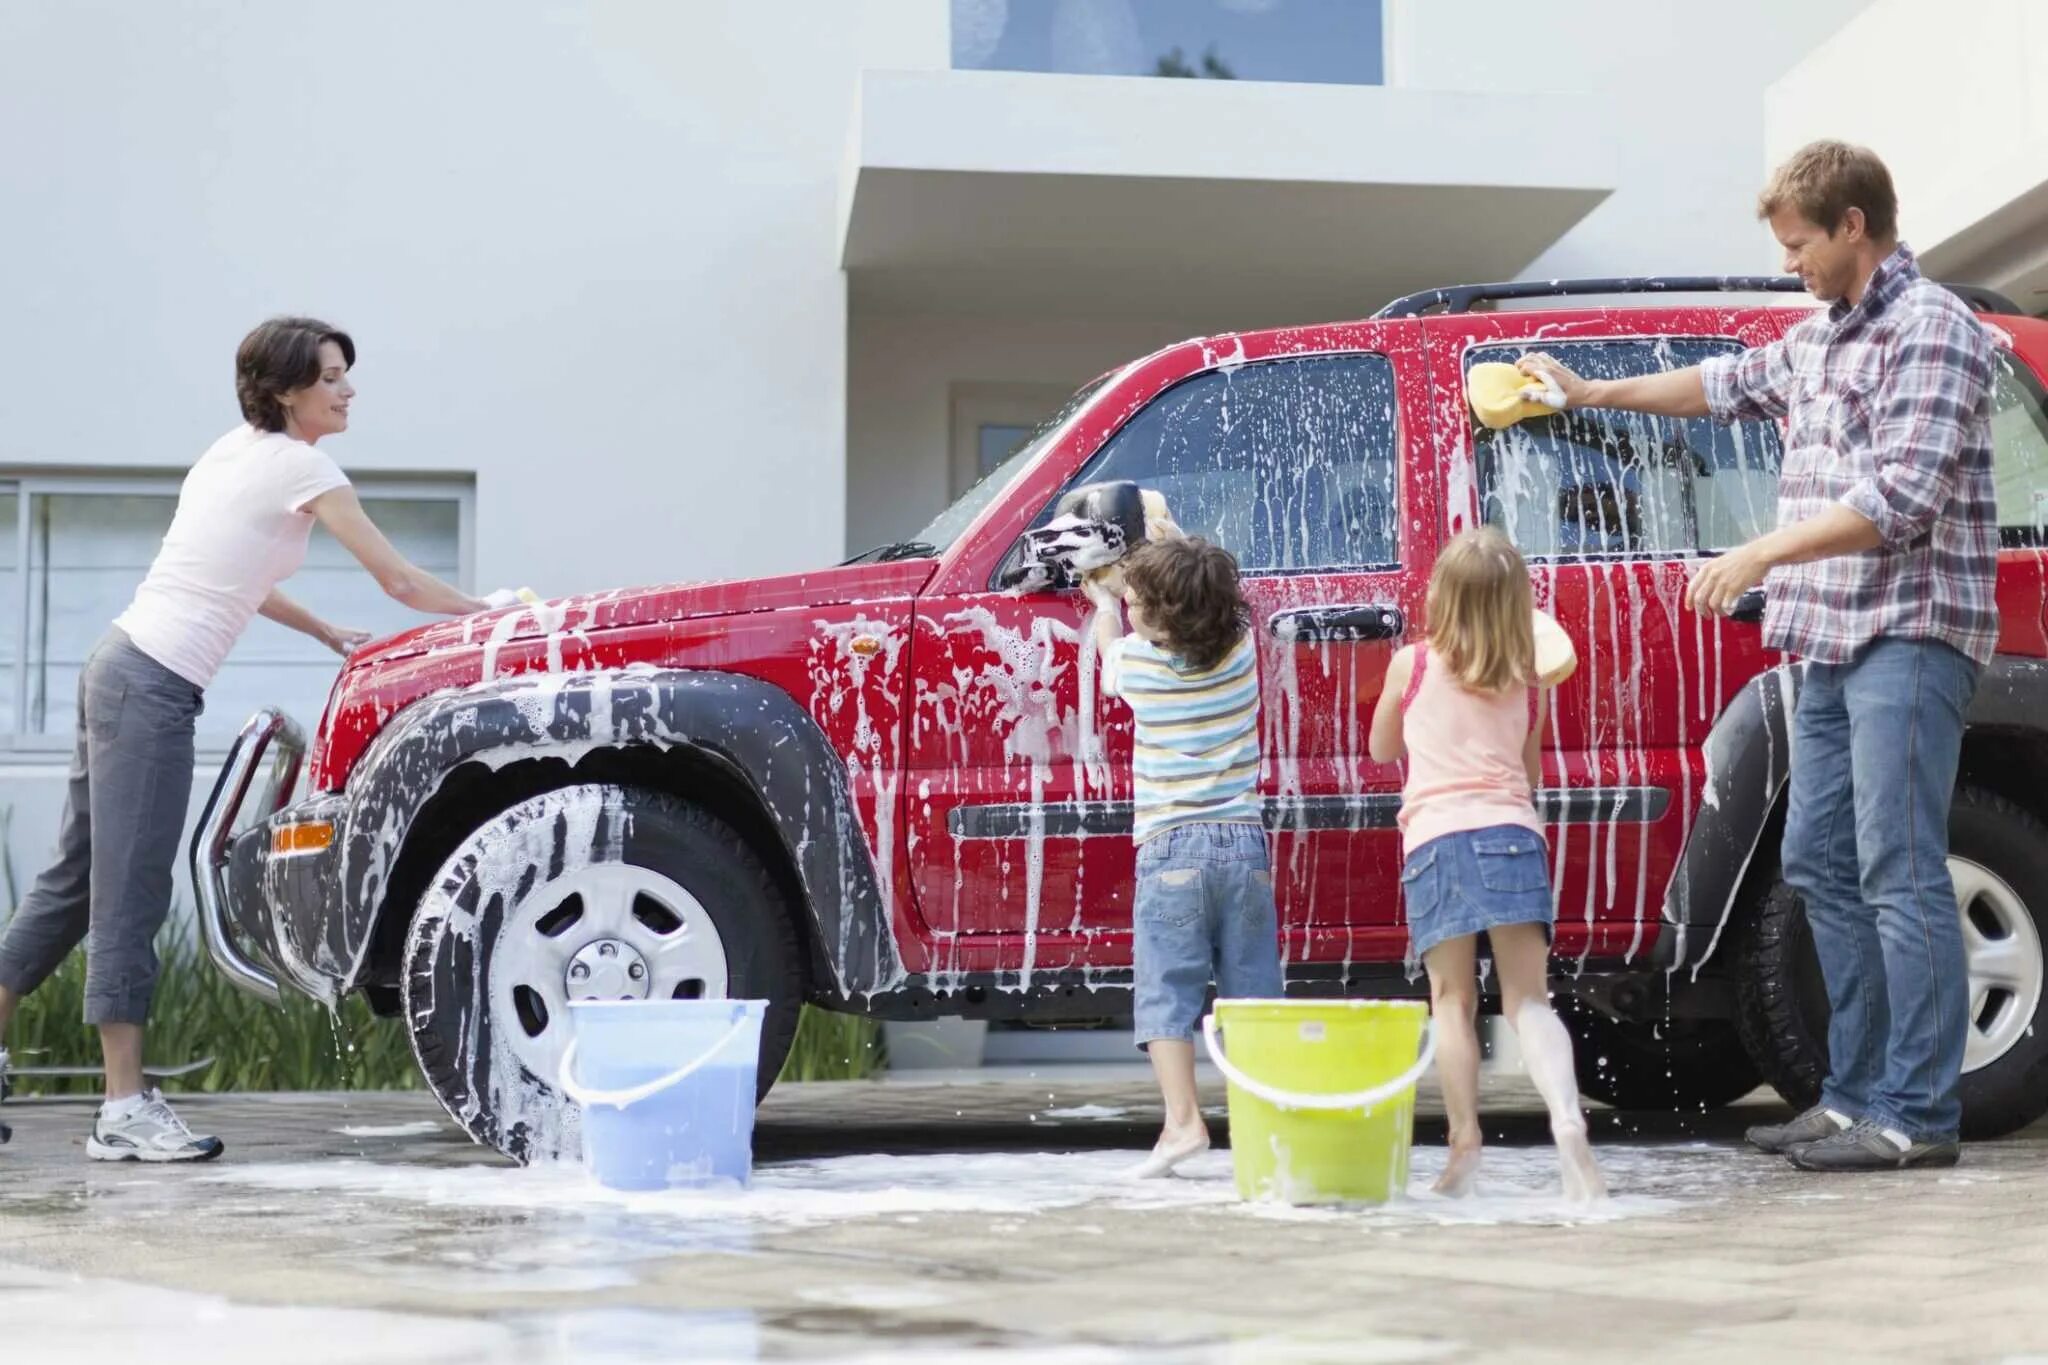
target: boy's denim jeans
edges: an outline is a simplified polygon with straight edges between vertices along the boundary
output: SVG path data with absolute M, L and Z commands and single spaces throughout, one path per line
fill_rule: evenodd
M 1135 1041 L 1140 1048 L 1159 1040 L 1191 1041 L 1214 981 L 1220 997 L 1273 999 L 1284 994 L 1267 834 L 1261 826 L 1248 823 L 1193 823 L 1159 833 L 1138 846 L 1134 905 Z
M 1821 1102 L 1853 1118 L 1866 1118 L 1920 1140 L 1954 1137 L 1960 1124 L 1959 1080 L 1968 1025 L 1966 968 L 1957 906 L 1947 864 L 1948 820 L 1964 725 L 1980 672 L 1974 662 L 1944 643 L 1880 637 L 1845 665 L 1808 664 L 1794 719 L 1788 818 L 1783 843 L 1785 877 L 1804 900 L 1832 1010 L 1828 1041 L 1830 1066 Z

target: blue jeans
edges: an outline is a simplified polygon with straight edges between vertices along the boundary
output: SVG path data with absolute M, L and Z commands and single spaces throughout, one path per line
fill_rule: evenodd
M 1135 1040 L 1140 1049 L 1157 1040 L 1191 1041 L 1213 980 L 1224 998 L 1278 998 L 1284 994 L 1267 838 L 1263 827 L 1247 823 L 1197 823 L 1164 831 L 1139 845 L 1134 908 Z
M 1866 1118 L 1921 1140 L 1953 1137 L 1960 1123 L 1959 1081 L 1968 1025 L 1966 968 L 1957 907 L 1947 863 L 1948 820 L 1967 708 L 1977 687 L 1978 666 L 1938 641 L 1880 638 L 1845 665 L 1808 664 L 1794 719 L 1788 816 L 1783 846 L 1786 881 L 1802 895 L 1830 1000 L 1829 1067 L 1821 1102 L 1853 1118 Z

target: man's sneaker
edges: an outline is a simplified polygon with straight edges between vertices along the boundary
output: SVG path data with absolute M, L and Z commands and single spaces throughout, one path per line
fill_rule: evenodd
M 156 1088 L 143 1091 L 140 1104 L 122 1118 L 110 1118 L 102 1105 L 87 1143 L 87 1154 L 93 1160 L 161 1162 L 206 1161 L 220 1156 L 225 1146 L 215 1137 L 194 1135 Z
M 1800 1169 L 1823 1172 L 1848 1172 L 1954 1166 L 1960 1159 L 1960 1143 L 1952 1138 L 1926 1142 L 1913 1141 L 1867 1119 L 1834 1136 L 1793 1147 L 1787 1153 L 1791 1163 Z
M 1764 1153 L 1783 1154 L 1792 1147 L 1838 1136 L 1852 1127 L 1854 1120 L 1824 1106 L 1817 1105 L 1785 1123 L 1754 1126 L 1746 1130 L 1746 1141 Z

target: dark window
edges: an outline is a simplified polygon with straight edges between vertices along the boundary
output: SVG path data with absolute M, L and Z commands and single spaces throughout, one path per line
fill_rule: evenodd
M 2003 544 L 2018 546 L 2038 546 L 2048 542 L 2048 415 L 2044 415 L 2044 387 L 2022 362 L 2003 348 L 1997 348 L 1992 425 L 1997 506 Z
M 1378 85 L 1383 81 L 1382 0 L 1058 0 L 951 0 L 952 65 L 956 68 L 1117 76 L 1147 76 Z
M 1069 485 L 1126 479 L 1161 492 L 1180 527 L 1232 550 L 1245 571 L 1388 565 L 1398 558 L 1397 427 L 1392 367 L 1382 355 L 1341 355 L 1270 361 L 1196 375 L 1157 397 L 1115 434 Z
M 1706 418 L 1674 419 L 1599 408 L 1527 420 L 1501 431 L 1472 426 L 1484 520 L 1502 527 L 1525 554 L 1538 557 L 1669 556 L 1727 549 L 1773 527 L 1781 449 L 1776 425 L 1747 421 L 1722 428 Z M 1587 378 L 1618 378 L 1677 369 L 1741 349 L 1738 343 L 1706 338 L 1542 343 L 1541 347 Z M 1536 345 L 1475 347 L 1465 362 L 1513 362 Z

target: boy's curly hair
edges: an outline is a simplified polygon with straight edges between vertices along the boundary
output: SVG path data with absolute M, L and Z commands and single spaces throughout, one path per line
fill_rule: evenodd
M 1242 595 L 1237 562 L 1229 552 L 1198 537 L 1187 537 L 1143 544 L 1124 561 L 1125 582 L 1168 651 L 1199 671 L 1215 667 L 1249 627 L 1250 610 Z

